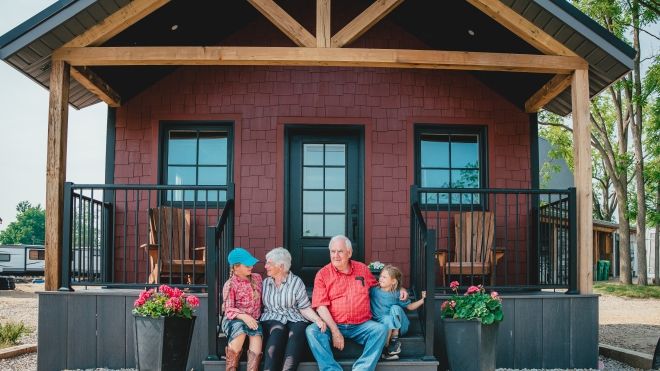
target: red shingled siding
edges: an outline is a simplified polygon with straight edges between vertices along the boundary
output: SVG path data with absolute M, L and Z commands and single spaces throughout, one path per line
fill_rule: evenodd
M 234 152 L 235 166 L 234 176 L 238 192 L 235 235 L 237 244 L 247 247 L 262 259 L 267 249 L 283 244 L 283 123 L 347 123 L 365 125 L 367 152 L 366 157 L 365 244 L 367 260 L 380 260 L 401 266 L 406 273 L 409 269 L 409 187 L 413 181 L 413 123 L 458 124 L 486 125 L 488 133 L 489 187 L 530 188 L 528 116 L 467 73 L 458 71 L 301 67 L 183 67 L 163 79 L 117 110 L 115 183 L 158 183 L 158 136 L 160 120 L 231 120 L 236 123 Z M 359 46 L 425 48 L 420 43 L 392 24 L 381 24 L 360 40 Z M 258 21 L 249 27 L 255 33 L 264 32 L 272 34 L 267 23 Z M 287 44 L 276 35 L 270 44 Z

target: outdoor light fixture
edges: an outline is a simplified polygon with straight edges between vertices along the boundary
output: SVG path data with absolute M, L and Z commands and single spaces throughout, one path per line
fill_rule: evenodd
M 467 32 L 470 36 L 475 36 L 475 31 L 471 29 L 468 29 Z
M 175 24 L 171 26 L 171 31 L 173 31 L 177 30 L 179 26 L 176 24 Z

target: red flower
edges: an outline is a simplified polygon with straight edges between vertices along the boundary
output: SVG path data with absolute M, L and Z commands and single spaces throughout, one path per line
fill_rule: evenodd
M 475 286 L 470 286 L 465 294 L 468 295 L 481 291 L 479 287 Z
M 186 297 L 187 303 L 194 308 L 194 307 L 198 307 L 200 303 L 199 299 L 195 296 L 191 295 Z
M 459 282 L 457 281 L 452 281 L 450 284 L 450 288 L 453 290 L 457 289 L 459 286 Z
M 170 291 L 169 296 L 172 297 L 182 297 L 184 294 L 184 292 L 178 288 L 174 288 Z
M 181 310 L 183 305 L 181 298 L 177 297 L 172 297 L 165 302 L 165 307 L 175 312 L 177 312 Z
M 168 296 L 168 297 L 172 297 L 172 293 L 173 289 L 170 287 L 166 285 L 161 285 L 158 290 L 160 292 Z

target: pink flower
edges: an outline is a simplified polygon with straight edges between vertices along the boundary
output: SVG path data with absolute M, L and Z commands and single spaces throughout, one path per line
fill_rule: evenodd
M 497 300 L 498 298 L 499 300 L 499 293 L 496 291 L 492 291 L 490 295 L 491 297 L 492 298 Z
M 182 297 L 184 294 L 184 292 L 178 288 L 174 288 L 170 291 L 169 296 L 172 297 Z
M 444 311 L 449 303 L 446 301 L 444 301 L 441 305 L 441 310 L 443 310 Z
M 183 305 L 181 298 L 177 297 L 172 297 L 165 302 L 165 307 L 175 312 L 177 312 L 181 310 Z
M 457 289 L 459 286 L 459 282 L 457 281 L 452 281 L 450 284 L 450 288 L 453 290 Z
M 479 287 L 475 286 L 470 286 L 465 294 L 468 295 L 481 291 Z
M 172 288 L 166 285 L 161 285 L 158 290 L 160 292 L 168 296 L 168 297 L 172 297 Z
M 450 304 L 451 308 L 455 308 L 456 304 L 456 302 L 452 300 L 449 304 Z
M 141 297 L 134 301 L 134 307 L 139 307 L 145 304 L 146 300 Z
M 186 299 L 189 305 L 193 307 L 193 308 L 199 306 L 200 302 L 198 298 L 196 296 L 192 295 L 188 296 L 187 295 Z

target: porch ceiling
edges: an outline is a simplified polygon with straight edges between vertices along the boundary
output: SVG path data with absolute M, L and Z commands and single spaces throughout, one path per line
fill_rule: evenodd
M 396 23 L 433 49 L 532 54 L 542 54 L 530 45 L 465 1 L 448 1 L 406 0 L 386 17 L 387 21 Z M 194 5 L 184 0 L 172 1 L 106 42 L 102 46 L 168 46 L 221 45 L 228 36 L 262 16 L 248 1 L 195 0 Z M 49 88 L 50 60 L 53 51 L 126 5 L 131 0 L 60 0 L 0 38 L 0 57 L 38 83 Z M 590 96 L 596 94 L 627 72 L 631 68 L 634 50 L 608 33 L 593 21 L 562 0 L 501 0 L 507 5 L 589 62 L 590 66 Z M 94 71 L 114 89 L 126 101 L 174 70 L 176 67 L 150 66 L 146 67 L 92 67 Z M 498 72 L 471 72 L 480 80 L 521 108 L 526 100 L 552 78 L 553 75 Z M 100 102 L 94 94 L 72 79 L 69 103 L 78 109 Z M 544 108 L 563 115 L 571 112 L 571 89 L 567 89 Z M 305 14 L 296 14 L 295 9 L 301 9 L 298 4 L 315 3 L 301 0 L 285 0 L 277 2 L 299 20 L 307 30 L 314 30 L 314 24 L 307 24 Z M 364 8 L 371 4 L 371 0 L 350 0 Z M 333 25 L 333 32 L 344 25 L 337 21 Z M 334 0 L 333 8 L 341 5 L 345 0 Z M 295 46 L 285 39 L 280 46 Z M 177 24 L 176 32 L 170 29 Z

